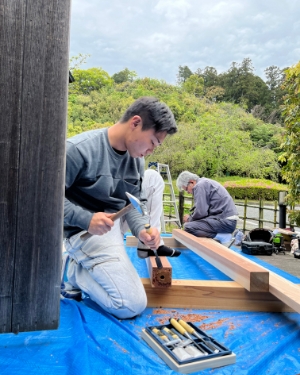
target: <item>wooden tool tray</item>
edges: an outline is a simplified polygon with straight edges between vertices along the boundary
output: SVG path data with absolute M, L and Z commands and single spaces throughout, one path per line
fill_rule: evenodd
M 200 357 L 187 359 L 181 361 L 173 354 L 172 349 L 167 346 L 161 341 L 158 339 L 157 335 L 152 332 L 153 327 L 162 330 L 165 326 L 172 331 L 173 325 L 169 324 L 157 326 L 150 326 L 145 328 L 142 332 L 142 337 L 157 354 L 173 369 L 180 372 L 187 373 L 207 368 L 213 368 L 235 363 L 235 354 L 230 350 L 190 322 L 187 323 L 192 327 L 202 336 L 204 340 L 210 342 L 219 349 L 219 353 L 214 353 L 213 350 L 206 346 L 202 341 L 191 334 L 190 335 L 198 345 L 208 353 L 208 355 L 204 355 Z M 183 340 L 187 340 L 187 338 L 183 336 L 178 332 L 175 333 Z M 193 343 L 189 344 L 193 346 Z

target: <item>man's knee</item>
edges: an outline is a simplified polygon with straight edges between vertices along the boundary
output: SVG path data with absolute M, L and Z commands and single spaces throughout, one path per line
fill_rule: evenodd
M 122 300 L 122 303 L 120 303 L 120 300 L 113 297 L 110 300 L 110 306 L 104 309 L 116 317 L 120 319 L 129 319 L 141 314 L 145 309 L 147 305 L 147 297 L 145 292 L 141 293 L 141 291 L 136 291 L 136 293 L 132 293 L 131 295 L 133 298 L 126 296 L 126 298 Z
M 218 233 L 215 231 L 213 231 L 207 228 L 202 228 L 195 226 L 192 222 L 188 222 L 184 224 L 183 228 L 186 232 L 195 236 L 198 237 L 212 238 Z
M 183 226 L 183 230 L 191 234 L 195 234 L 194 233 L 193 227 L 189 224 L 191 223 L 184 223 Z

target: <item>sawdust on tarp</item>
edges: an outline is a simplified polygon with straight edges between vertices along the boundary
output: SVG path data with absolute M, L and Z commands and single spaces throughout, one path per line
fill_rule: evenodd
M 189 313 L 180 313 L 175 310 L 171 310 L 171 316 L 169 310 L 161 309 L 153 310 L 153 315 L 167 315 L 162 317 L 157 318 L 157 320 L 162 326 L 169 322 L 170 317 L 177 319 L 182 319 L 188 322 L 194 323 L 198 323 L 204 320 L 211 318 L 211 316 L 201 314 Z M 197 327 L 204 331 L 215 329 L 220 327 L 230 319 L 228 318 L 221 318 L 213 322 L 207 323 L 203 323 Z M 237 327 L 230 321 L 228 329 L 233 330 Z
M 222 319 L 218 319 L 217 321 L 209 323 L 204 323 L 199 326 L 200 329 L 203 330 L 209 330 L 218 328 L 222 326 L 224 322 L 228 321 L 230 319 L 228 318 L 224 318 Z M 229 329 L 233 329 L 235 328 L 233 324 L 231 322 Z
M 169 320 L 171 317 L 175 319 L 182 319 L 186 321 L 187 322 L 192 322 L 192 323 L 201 321 L 210 318 L 206 315 L 190 313 L 179 313 L 179 312 L 175 310 L 171 310 L 171 314 L 170 316 L 170 311 L 162 309 L 155 309 L 157 310 L 153 310 L 153 315 L 167 315 L 156 319 L 162 325 L 163 325 L 169 322 Z

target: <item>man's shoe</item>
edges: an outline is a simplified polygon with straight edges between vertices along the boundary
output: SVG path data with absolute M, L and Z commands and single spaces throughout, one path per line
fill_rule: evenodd
M 182 253 L 178 250 L 176 250 L 168 247 L 164 245 L 161 245 L 157 250 L 157 255 L 160 256 L 177 257 Z M 151 256 L 155 256 L 154 252 L 152 250 L 148 249 L 144 249 L 138 248 L 138 256 L 143 259 L 148 257 Z
M 68 253 L 64 252 L 63 255 L 62 263 L 61 276 L 61 294 L 62 298 L 73 299 L 77 301 L 81 301 L 81 290 L 77 288 L 75 288 L 68 282 L 67 275 L 68 268 L 70 260 L 70 258 L 68 255 Z

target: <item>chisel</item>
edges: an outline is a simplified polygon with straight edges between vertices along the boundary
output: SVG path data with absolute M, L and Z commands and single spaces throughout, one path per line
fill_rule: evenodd
M 215 353 L 218 353 L 220 350 L 214 345 L 209 341 L 204 340 L 202 336 L 192 327 L 187 323 L 181 319 L 178 319 L 178 323 L 184 328 L 186 329 L 186 331 L 199 339 L 208 347 Z
M 188 339 L 183 340 L 183 339 L 178 336 L 177 334 L 166 327 L 163 327 L 162 330 L 163 331 L 169 335 L 174 340 L 178 340 L 179 344 L 176 346 L 180 347 L 184 347 L 192 343 L 192 341 Z
M 168 346 L 168 347 L 171 346 L 174 348 L 182 341 L 178 338 L 178 339 L 171 340 L 162 332 L 158 329 L 153 327 L 152 332 L 157 335 L 160 340 L 164 342 L 163 345 Z
M 167 336 L 162 333 L 159 329 L 155 328 L 153 328 L 152 331 L 155 334 L 163 341 L 165 342 L 169 342 L 170 341 Z
M 154 250 L 152 249 L 155 255 L 156 262 L 157 266 L 159 269 L 163 268 L 163 266 L 159 257 L 158 258 L 157 250 Z M 151 225 L 149 224 L 145 224 L 145 228 L 147 233 L 151 235 L 151 230 L 152 232 Z
M 186 329 L 182 326 L 173 318 L 171 318 L 170 321 L 171 325 L 180 333 L 192 341 L 197 348 L 203 353 L 206 355 L 208 355 L 208 353 L 201 348 L 189 334 Z

